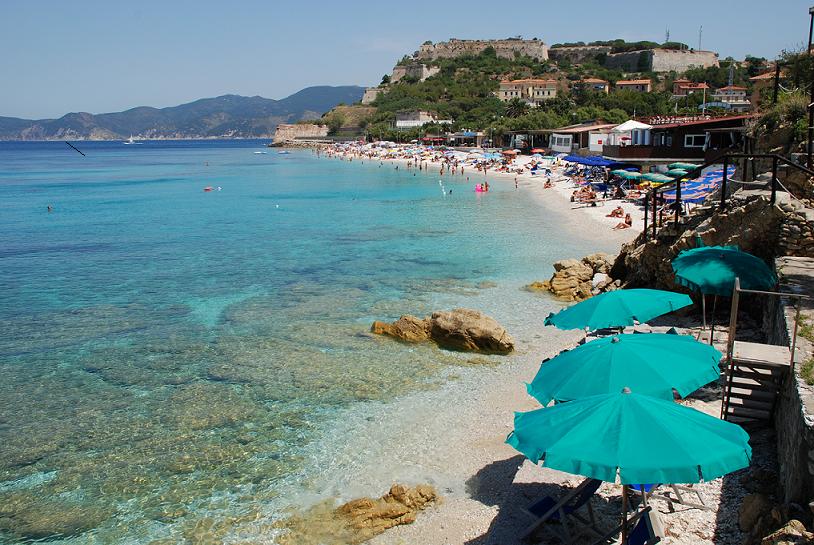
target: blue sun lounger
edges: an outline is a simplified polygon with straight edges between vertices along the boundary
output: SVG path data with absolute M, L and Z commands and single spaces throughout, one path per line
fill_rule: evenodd
M 603 482 L 595 479 L 586 479 L 570 492 L 558 500 L 550 496 L 543 497 L 526 508 L 526 512 L 536 519 L 534 523 L 528 527 L 520 539 L 526 539 L 533 534 L 545 523 L 558 523 L 560 531 L 559 536 L 566 543 L 572 543 L 572 530 L 569 523 L 575 523 L 587 529 L 596 535 L 602 535 L 597 527 L 590 501 Z M 587 517 L 579 513 L 584 507 L 587 512 Z

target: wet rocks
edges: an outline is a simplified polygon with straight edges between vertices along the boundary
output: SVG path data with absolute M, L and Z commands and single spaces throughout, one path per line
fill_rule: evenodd
M 429 340 L 429 329 L 426 319 L 421 319 L 411 315 L 404 315 L 391 324 L 379 321 L 375 321 L 371 328 L 371 333 L 382 335 L 387 335 L 405 342 L 423 342 Z
M 337 508 L 336 513 L 347 520 L 350 527 L 354 529 L 362 540 L 366 540 L 383 532 L 387 529 L 398 525 L 409 524 L 415 521 L 418 511 L 422 510 L 426 505 L 437 501 L 438 495 L 432 486 L 426 485 L 420 485 L 414 488 L 410 488 L 404 485 L 394 484 L 388 493 L 378 499 L 364 498 L 351 501 Z
M 335 508 L 330 502 L 324 502 L 313 507 L 304 514 L 290 517 L 279 525 L 288 531 L 280 537 L 278 542 L 282 545 L 322 545 L 357 544 L 366 541 L 392 527 L 415 522 L 418 512 L 439 501 L 440 497 L 431 485 L 419 485 L 413 488 L 394 483 L 388 493 L 377 499 L 371 498 L 358 498 Z
M 448 311 L 438 311 L 423 319 L 408 315 L 403 316 L 391 324 L 378 321 L 374 322 L 371 329 L 373 333 L 390 336 L 405 342 L 420 342 L 431 340 L 443 348 L 454 350 L 467 351 L 495 354 L 508 354 L 514 349 L 514 339 L 496 320 L 476 310 L 461 308 Z
M 742 531 L 749 532 L 755 528 L 760 519 L 771 512 L 773 505 L 767 496 L 759 493 L 753 493 L 744 497 L 738 512 L 739 520 L 739 525 Z

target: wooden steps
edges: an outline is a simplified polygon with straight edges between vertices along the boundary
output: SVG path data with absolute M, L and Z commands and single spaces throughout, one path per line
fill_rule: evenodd
M 772 419 L 775 402 L 781 386 L 789 373 L 791 357 L 789 347 L 734 341 L 732 356 L 726 369 L 721 418 L 730 421 L 741 424 L 758 423 L 767 423 Z

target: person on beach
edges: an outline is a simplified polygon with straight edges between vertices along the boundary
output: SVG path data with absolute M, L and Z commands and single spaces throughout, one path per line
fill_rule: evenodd
M 618 206 L 608 214 L 607 213 L 606 217 L 613 218 L 622 218 L 625 216 L 625 212 L 621 206 Z
M 625 215 L 624 221 L 616 225 L 613 229 L 616 230 L 626 229 L 632 227 L 632 218 L 630 214 L 629 213 Z

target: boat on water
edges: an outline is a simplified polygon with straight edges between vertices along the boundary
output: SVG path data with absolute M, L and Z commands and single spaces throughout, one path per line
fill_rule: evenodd
M 283 155 L 287 154 L 290 154 L 290 152 L 288 151 L 280 151 L 277 153 Z
M 124 141 L 123 144 L 128 145 L 142 144 L 142 142 L 135 141 L 133 137 L 134 136 L 130 136 L 127 141 Z
M 255 151 L 252 153 L 257 154 L 267 154 L 267 152 L 263 151 Z

